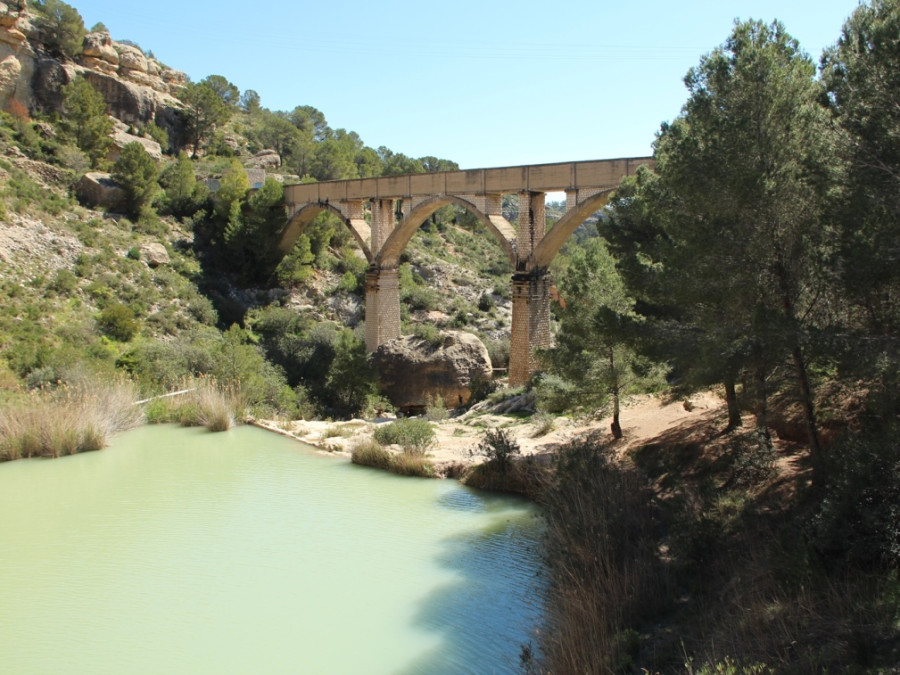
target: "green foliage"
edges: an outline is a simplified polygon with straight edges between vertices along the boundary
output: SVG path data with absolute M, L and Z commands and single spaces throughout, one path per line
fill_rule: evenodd
M 600 407 L 612 399 L 615 416 L 620 396 L 661 381 L 661 368 L 638 356 L 632 347 L 641 331 L 641 321 L 632 309 L 633 301 L 629 296 L 602 239 L 592 238 L 582 245 L 572 244 L 567 248 L 567 256 L 560 262 L 565 265 L 564 274 L 560 274 L 560 293 L 568 299 L 567 306 L 559 310 L 560 326 L 555 347 L 540 354 L 542 363 L 551 376 L 542 379 L 536 389 L 540 406 L 550 412 L 562 412 L 575 406 Z
M 837 190 L 831 203 L 838 229 L 837 243 L 839 256 L 830 267 L 838 274 L 841 285 L 861 311 L 861 318 L 871 330 L 879 333 L 896 332 L 900 324 L 900 312 L 896 298 L 900 283 L 900 267 L 896 253 L 898 244 L 896 225 L 900 208 L 898 193 L 897 168 L 900 162 L 900 111 L 896 103 L 896 94 L 900 85 L 900 15 L 896 0 L 873 0 L 858 7 L 844 25 L 840 39 L 822 57 L 822 78 L 825 89 L 825 102 L 840 132 L 837 136 L 834 153 L 839 160 Z M 854 349 L 860 344 L 854 339 Z
M 392 422 L 377 426 L 374 433 L 375 440 L 382 445 L 399 445 L 407 452 L 425 453 L 435 441 L 435 433 L 433 428 L 427 420 L 415 418 L 402 418 Z
M 433 396 L 427 395 L 426 397 L 425 418 L 431 422 L 439 422 L 448 418 L 449 415 L 442 397 L 438 396 Z
M 366 406 L 369 398 L 377 393 L 375 373 L 368 361 L 364 343 L 349 330 L 345 329 L 340 332 L 334 347 L 334 357 L 330 365 L 325 382 L 325 388 L 328 393 L 327 402 L 338 414 L 350 416 L 359 414 Z
M 165 168 L 162 173 L 159 181 L 164 190 L 164 196 L 161 211 L 182 218 L 192 217 L 206 202 L 210 193 L 205 183 L 196 180 L 192 163 L 185 153 L 181 152 L 174 163 Z
M 112 178 L 121 185 L 125 194 L 126 203 L 129 213 L 135 216 L 140 216 L 143 210 L 148 208 L 159 189 L 157 181 L 159 174 L 159 168 L 155 160 L 149 155 L 141 144 L 137 142 L 131 142 L 124 147 L 120 157 L 112 167 Z
M 811 538 L 826 564 L 843 569 L 862 569 L 869 570 L 900 569 L 900 450 L 896 441 L 900 423 L 895 415 L 893 420 L 873 420 L 870 427 L 858 432 L 847 431 L 830 449 L 826 480 L 820 502 L 810 524 Z
M 213 201 L 214 205 L 214 214 L 220 223 L 227 223 L 234 216 L 235 205 L 240 208 L 250 189 L 249 180 L 243 167 L 237 159 L 231 159 L 228 168 L 222 177 L 219 189 L 216 193 Z
M 75 8 L 59 0 L 33 0 L 32 5 L 38 12 L 37 28 L 39 29 L 42 42 L 51 54 L 58 57 L 72 59 L 81 53 L 86 30 L 81 16 Z
M 240 92 L 238 88 L 224 77 L 220 75 L 209 75 L 200 82 L 209 87 L 222 101 L 227 106 L 232 108 L 237 107 L 240 101 Z
M 106 105 L 102 95 L 93 88 L 84 78 L 79 76 L 62 88 L 64 110 L 63 127 L 66 133 L 88 157 L 92 168 L 103 168 L 107 154 L 112 143 L 111 134 L 113 127 L 113 121 L 106 113 Z
M 122 342 L 128 342 L 136 335 L 139 329 L 139 324 L 135 317 L 134 311 L 129 307 L 121 303 L 113 303 L 103 309 L 98 318 L 98 326 L 105 335 Z

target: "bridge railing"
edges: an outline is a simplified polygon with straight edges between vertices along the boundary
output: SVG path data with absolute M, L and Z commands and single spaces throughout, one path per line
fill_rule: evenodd
M 353 201 L 375 199 L 405 199 L 442 194 L 505 194 L 523 191 L 550 192 L 602 187 L 615 187 L 624 175 L 632 174 L 642 164 L 652 164 L 652 157 L 641 157 L 481 169 L 322 182 L 289 186 L 285 188 L 285 201 L 294 204 Z

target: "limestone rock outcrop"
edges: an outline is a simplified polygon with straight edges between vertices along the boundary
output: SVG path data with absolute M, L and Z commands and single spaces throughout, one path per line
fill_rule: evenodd
M 401 336 L 378 347 L 372 357 L 379 379 L 379 386 L 383 394 L 399 409 L 405 412 L 419 412 L 425 407 L 428 398 L 442 400 L 446 407 L 453 408 L 468 403 L 471 396 L 470 384 L 477 379 L 489 379 L 493 373 L 487 347 L 474 335 L 459 331 L 447 331 L 438 345 L 415 336 Z
M 124 129 L 118 128 L 114 130 L 112 137 L 113 143 L 107 155 L 107 160 L 113 163 L 120 158 L 122 149 L 128 144 L 132 142 L 137 142 L 143 146 L 145 150 L 152 158 L 158 162 L 162 160 L 163 155 L 162 148 L 159 143 L 151 139 L 140 137 L 129 133 Z
M 170 69 L 144 53 L 134 45 L 114 41 L 106 31 L 86 34 L 82 53 L 76 62 L 59 60 L 49 56 L 42 46 L 31 14 L 20 0 L 0 0 L 0 110 L 10 110 L 17 105 L 26 112 L 36 108 L 49 112 L 62 110 L 62 87 L 81 75 L 104 97 L 109 114 L 126 123 L 143 125 L 152 122 L 170 131 L 170 138 L 178 135 L 183 122 L 179 113 L 182 107 L 176 96 L 187 80 L 185 73 Z
M 262 169 L 271 168 L 276 168 L 280 167 L 282 161 L 280 156 L 274 149 L 265 149 L 258 152 L 245 163 L 245 167 Z
M 75 186 L 75 194 L 81 202 L 93 206 L 103 206 L 115 210 L 123 205 L 125 197 L 123 189 L 112 179 L 110 174 L 102 172 L 88 172 L 82 177 Z

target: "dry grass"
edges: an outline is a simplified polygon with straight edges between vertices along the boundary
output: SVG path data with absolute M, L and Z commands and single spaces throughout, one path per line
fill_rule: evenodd
M 105 446 L 110 434 L 137 426 L 143 420 L 142 411 L 135 403 L 135 392 L 130 384 L 122 382 L 111 385 L 87 385 L 50 391 L 38 391 L 8 404 L 0 410 L 0 460 L 10 460 L 26 457 L 56 457 L 99 449 Z
M 403 476 L 426 477 L 435 477 L 435 468 L 423 452 L 405 451 L 398 453 L 393 453 L 383 447 L 377 442 L 371 439 L 357 441 L 351 452 L 351 461 L 356 464 L 385 470 Z
M 643 617 L 659 606 L 659 599 L 666 596 L 666 576 L 656 552 L 653 516 L 646 493 L 634 472 L 614 463 L 599 444 L 584 442 L 561 451 L 556 470 L 556 480 L 543 497 L 547 525 L 545 547 L 547 564 L 552 581 L 548 601 L 548 629 L 543 631 L 541 648 L 547 671 L 563 673 L 587 672 L 596 673 L 627 671 L 633 668 L 637 647 L 637 635 L 634 628 Z

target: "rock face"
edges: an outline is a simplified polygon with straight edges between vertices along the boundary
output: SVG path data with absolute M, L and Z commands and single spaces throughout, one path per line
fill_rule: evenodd
M 397 408 L 405 412 L 419 412 L 425 407 L 427 397 L 442 399 L 446 407 L 451 408 L 468 403 L 471 394 L 470 385 L 472 381 L 481 378 L 489 379 L 493 373 L 487 347 L 473 334 L 456 331 L 448 331 L 442 335 L 442 342 L 436 346 L 416 336 L 402 336 L 379 346 L 373 355 L 373 363 L 378 372 L 380 389 Z
M 61 87 L 81 75 L 104 97 L 109 114 L 126 123 L 140 125 L 152 122 L 170 131 L 170 137 L 178 134 L 183 123 L 178 111 L 183 107 L 176 97 L 186 82 L 185 74 L 171 69 L 148 57 L 138 48 L 129 44 L 114 42 L 107 32 L 89 33 L 84 40 L 82 53 L 76 62 L 59 60 L 49 56 L 39 41 L 40 36 L 34 25 L 33 16 L 20 0 L 0 0 L 0 109 L 9 111 L 17 107 L 26 112 L 35 108 L 48 112 L 60 111 L 62 103 Z

